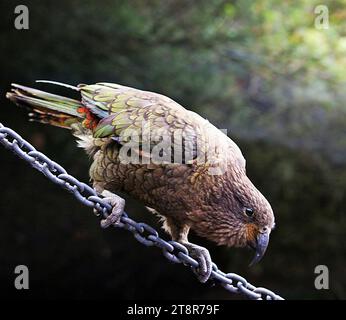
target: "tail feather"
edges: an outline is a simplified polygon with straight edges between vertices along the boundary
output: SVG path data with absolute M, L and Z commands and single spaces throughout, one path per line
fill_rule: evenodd
M 77 116 L 79 115 L 77 110 L 81 105 L 80 101 L 58 95 L 53 94 L 16 84 L 12 84 L 12 92 L 7 93 L 6 97 L 15 102 L 17 102 L 34 107 L 38 107 L 45 108 L 56 111 L 61 112 L 72 115 Z
M 77 91 L 80 91 L 80 89 L 81 88 L 77 87 L 67 84 L 55 81 L 45 80 L 36 80 L 37 83 L 44 83 L 51 84 L 64 87 Z
M 29 110 L 29 116 L 31 121 L 36 121 L 70 129 L 71 123 L 82 122 L 86 115 L 78 111 L 81 107 L 81 102 L 77 100 L 50 93 L 16 84 L 12 84 L 12 91 L 7 93 L 5 96 L 17 104 L 17 105 L 22 106 Z
M 80 123 L 80 121 L 75 117 L 66 116 L 60 115 L 60 116 L 48 114 L 41 114 L 36 112 L 34 113 L 29 113 L 29 121 L 52 125 L 58 127 L 66 129 L 72 129 L 71 125 L 75 123 Z

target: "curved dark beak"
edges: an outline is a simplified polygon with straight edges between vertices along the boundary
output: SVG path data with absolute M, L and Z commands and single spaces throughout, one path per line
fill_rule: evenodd
M 269 243 L 270 234 L 270 230 L 264 232 L 260 232 L 257 236 L 256 240 L 254 244 L 250 245 L 255 251 L 255 255 L 249 266 L 251 267 L 252 266 L 261 260 L 265 253 Z

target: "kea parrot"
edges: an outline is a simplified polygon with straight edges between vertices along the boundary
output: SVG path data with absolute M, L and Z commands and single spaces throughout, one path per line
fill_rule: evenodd
M 71 129 L 79 144 L 91 158 L 90 177 L 94 188 L 113 208 L 111 214 L 101 221 L 102 228 L 118 224 L 124 210 L 125 200 L 116 194 L 122 191 L 142 202 L 149 210 L 162 218 L 164 228 L 170 235 L 172 239 L 186 246 L 191 256 L 196 259 L 200 266 L 194 271 L 202 283 L 209 279 L 212 269 L 212 262 L 208 249 L 188 241 L 188 235 L 191 230 L 200 236 L 221 245 L 237 247 L 250 247 L 256 251 L 251 264 L 258 262 L 263 256 L 268 246 L 270 234 L 275 224 L 273 211 L 268 201 L 249 179 L 246 173 L 246 162 L 238 146 L 226 135 L 201 116 L 187 109 L 164 95 L 111 83 L 82 84 L 74 86 L 52 81 L 41 80 L 40 82 L 63 86 L 78 92 L 78 100 L 12 83 L 11 92 L 6 93 L 9 99 L 29 110 L 30 119 L 64 128 Z

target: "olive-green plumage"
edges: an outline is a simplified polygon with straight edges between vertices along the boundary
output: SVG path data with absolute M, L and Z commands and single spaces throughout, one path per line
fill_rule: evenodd
M 263 255 L 268 242 L 270 230 L 274 227 L 274 216 L 269 203 L 254 186 L 246 175 L 245 160 L 236 144 L 207 121 L 194 112 L 189 111 L 168 97 L 159 94 L 108 83 L 100 83 L 93 85 L 80 85 L 74 89 L 80 92 L 81 101 L 50 94 L 26 87 L 16 85 L 7 96 L 12 100 L 29 108 L 31 117 L 38 121 L 73 129 L 75 134 L 79 139 L 79 145 L 86 149 L 93 160 L 90 170 L 90 176 L 96 189 L 100 192 L 107 190 L 113 193 L 123 191 L 140 200 L 148 207 L 165 218 L 165 228 L 171 235 L 173 239 L 190 245 L 189 249 L 194 253 L 200 264 L 202 271 L 201 281 L 206 281 L 211 272 L 210 259 L 204 248 L 188 243 L 187 236 L 190 229 L 218 244 L 233 246 L 250 246 L 257 249 L 257 261 Z M 151 156 L 157 149 L 160 163 Z M 130 143 L 136 143 L 136 147 L 131 147 L 130 155 L 127 151 Z

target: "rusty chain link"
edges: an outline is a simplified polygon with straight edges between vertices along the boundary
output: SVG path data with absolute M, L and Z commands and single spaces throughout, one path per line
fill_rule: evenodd
M 34 148 L 33 146 L 11 129 L 0 124 L 0 144 L 28 163 L 34 168 L 42 173 L 50 180 L 73 194 L 77 200 L 88 207 L 96 209 L 98 215 L 106 218 L 112 209 L 112 206 L 103 200 L 96 192 L 93 188 L 68 174 L 65 169 Z M 190 256 L 187 248 L 178 242 L 163 240 L 155 229 L 145 223 L 139 223 L 129 218 L 125 212 L 116 227 L 125 229 L 131 232 L 138 241 L 146 246 L 155 246 L 161 249 L 165 257 L 170 261 L 174 263 L 181 263 L 193 269 L 198 268 L 198 262 Z M 283 300 L 283 298 L 268 289 L 253 286 L 244 278 L 234 273 L 223 273 L 214 262 L 212 272 L 210 278 L 232 293 L 242 295 L 253 300 Z

